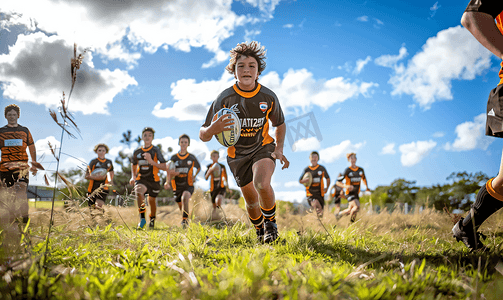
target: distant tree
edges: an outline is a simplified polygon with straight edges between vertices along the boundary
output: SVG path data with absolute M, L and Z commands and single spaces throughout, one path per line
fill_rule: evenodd
M 417 181 L 409 181 L 401 178 L 397 178 L 388 186 L 377 186 L 372 193 L 372 198 L 375 204 L 382 206 L 386 205 L 388 203 L 394 203 L 399 202 L 403 203 L 414 204 L 416 199 L 416 195 L 418 191 L 418 187 L 415 185 Z

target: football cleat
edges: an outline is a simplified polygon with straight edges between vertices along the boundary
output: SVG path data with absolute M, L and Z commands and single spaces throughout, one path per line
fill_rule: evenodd
M 149 228 L 152 229 L 154 228 L 155 222 L 155 217 L 151 217 L 150 219 Z
M 183 219 L 181 223 L 181 224 L 183 228 L 187 228 L 188 224 L 188 220 L 187 219 Z
M 264 242 L 267 243 L 271 243 L 277 240 L 278 239 L 278 235 L 277 224 L 273 222 L 269 221 L 266 221 L 264 227 Z
M 144 228 L 146 224 L 146 220 L 145 218 L 141 218 L 140 223 L 139 221 L 137 229 L 142 229 Z
M 257 239 L 259 243 L 264 243 L 264 227 L 263 227 L 259 229 L 256 229 Z
M 481 241 L 480 242 L 481 237 L 485 239 L 485 235 L 481 234 L 482 233 L 476 232 L 474 235 L 473 230 L 467 230 L 461 229 L 462 227 L 462 220 L 461 220 L 456 223 L 452 229 L 453 236 L 458 242 L 460 241 L 464 243 L 467 248 L 471 251 L 482 249 L 486 248 L 485 247 Z

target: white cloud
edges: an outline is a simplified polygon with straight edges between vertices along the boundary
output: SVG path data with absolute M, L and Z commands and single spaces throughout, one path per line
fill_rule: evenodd
M 286 182 L 284 185 L 285 187 L 290 188 L 298 188 L 300 185 L 301 184 L 297 181 L 288 181 L 290 182 Z
M 245 30 L 245 34 L 244 39 L 246 41 L 250 41 L 255 39 L 255 37 L 261 34 L 261 31 L 259 30 Z
M 485 135 L 485 128 L 486 114 L 482 113 L 474 118 L 474 122 L 468 121 L 457 125 L 455 130 L 457 137 L 453 143 L 445 143 L 444 149 L 448 151 L 465 151 L 469 150 L 478 149 L 486 150 L 491 143 L 492 143 L 494 139 Z
M 427 141 L 420 141 L 414 142 L 407 144 L 403 144 L 399 146 L 399 151 L 402 153 L 401 158 L 401 162 L 403 166 L 409 167 L 415 165 L 428 155 L 431 151 L 436 145 L 437 143 L 431 140 Z
M 368 16 L 364 15 L 365 16 L 361 16 L 357 18 L 358 21 L 363 22 L 368 22 L 368 18 L 369 20 Z
M 37 158 L 44 156 L 51 159 L 55 157 L 54 156 L 51 151 L 51 148 L 55 151 L 55 155 L 57 156 L 59 152 L 59 150 L 60 142 L 53 136 L 47 136 L 49 137 L 35 141 L 35 145 L 37 154 Z M 51 147 L 49 146 L 49 142 L 51 145 Z
M 3 15 L 1 20 L 0 21 L 0 30 L 5 30 L 10 31 L 10 28 L 16 26 L 20 26 L 24 28 L 29 31 L 34 31 L 36 28 L 36 23 L 33 19 L 18 13 L 14 12 L 3 12 Z
M 367 56 L 365 60 L 359 59 L 357 60 L 356 65 L 356 66 L 353 72 L 355 74 L 360 74 L 366 64 L 371 61 L 371 56 Z
M 172 47 L 177 50 L 189 52 L 192 48 L 202 47 L 215 54 L 214 60 L 221 62 L 220 47 L 221 42 L 234 34 L 234 30 L 240 26 L 257 22 L 258 18 L 250 14 L 244 15 L 238 15 L 231 10 L 232 0 L 161 0 L 123 1 L 119 0 L 87 1 L 28 0 L 22 1 L 10 0 L 2 2 L 0 12 L 21 15 L 24 20 L 13 20 L 9 23 L 20 23 L 27 24 L 32 18 L 39 29 L 47 33 L 56 34 L 65 40 L 78 41 L 80 45 L 93 48 L 96 53 L 102 54 L 109 59 L 119 59 L 131 65 L 140 57 L 137 53 L 129 54 L 127 48 L 121 45 L 129 43 L 148 53 L 153 53 L 160 47 Z M 269 20 L 280 0 L 245 0 L 250 5 L 257 8 L 262 15 L 261 19 Z
M 320 161 L 327 164 L 335 161 L 341 158 L 341 157 L 346 158 L 346 154 L 351 152 L 355 152 L 361 148 L 366 143 L 364 142 L 358 143 L 353 145 L 350 140 L 346 140 L 337 145 L 336 145 L 323 149 L 319 151 L 320 155 Z
M 444 137 L 445 135 L 445 133 L 443 132 L 435 132 L 433 135 L 433 137 L 438 138 Z
M 319 149 L 321 145 L 319 141 L 316 137 L 309 137 L 311 138 L 297 140 L 292 147 L 292 148 L 294 152 L 313 151 Z
M 15 100 L 40 104 L 53 108 L 59 105 L 63 90 L 68 95 L 71 87 L 70 68 L 70 59 L 73 55 L 73 46 L 60 38 L 56 36 L 49 37 L 40 32 L 28 35 L 20 34 L 15 45 L 9 48 L 9 54 L 0 55 L 0 82 L 2 82 L 3 96 Z M 79 111 L 85 114 L 100 113 L 107 113 L 107 105 L 113 101 L 114 97 L 130 85 L 137 85 L 136 80 L 125 72 L 117 69 L 113 71 L 106 69 L 102 70 L 92 69 L 92 53 L 87 53 L 83 63 L 77 73 L 77 79 L 69 105 L 70 111 Z
M 393 86 L 392 95 L 401 95 L 403 94 L 412 95 L 413 99 L 424 109 L 429 109 L 434 102 L 441 100 L 451 100 L 453 97 L 451 91 L 452 86 L 451 81 L 456 79 L 459 80 L 469 80 L 473 79 L 480 74 L 491 65 L 491 53 L 486 49 L 465 29 L 460 26 L 456 26 L 439 32 L 436 36 L 428 39 L 421 51 L 408 61 L 407 67 L 399 66 L 394 66 L 394 73 L 388 82 Z
M 381 154 L 390 154 L 392 155 L 396 153 L 395 148 L 394 150 L 395 144 L 396 143 L 390 143 L 388 144 L 382 148 Z
M 327 80 L 315 80 L 312 73 L 305 69 L 297 70 L 290 69 L 284 75 L 282 81 L 276 72 L 270 72 L 260 77 L 259 82 L 275 92 L 279 99 L 283 110 L 287 114 L 289 108 L 307 108 L 312 105 L 316 105 L 326 110 L 335 103 L 340 103 L 360 95 L 369 97 L 373 87 L 378 87 L 377 83 L 369 82 L 352 81 L 342 77 L 338 77 Z M 234 84 L 234 77 L 225 71 L 218 81 L 205 81 L 198 83 L 193 79 L 183 79 L 171 84 L 171 94 L 176 102 L 170 107 L 162 108 L 163 103 L 159 102 L 155 105 L 152 114 L 160 118 L 175 118 L 182 121 L 194 120 L 201 121 L 205 119 L 210 104 L 215 100 L 219 93 Z
M 292 202 L 303 202 L 306 196 L 306 192 L 301 190 L 297 191 L 275 191 L 275 199 L 280 200 Z
M 292 24 L 285 24 L 284 23 L 283 28 L 287 28 L 290 29 L 294 27 L 294 25 Z
M 399 51 L 399 55 L 383 55 L 379 57 L 374 60 L 375 64 L 386 67 L 395 67 L 396 63 L 408 55 L 407 50 L 404 45 L 402 46 Z
M 430 7 L 430 18 L 433 18 L 435 15 L 437 11 L 441 6 L 442 5 L 438 5 L 438 0 L 437 3 L 436 1 L 432 7 Z

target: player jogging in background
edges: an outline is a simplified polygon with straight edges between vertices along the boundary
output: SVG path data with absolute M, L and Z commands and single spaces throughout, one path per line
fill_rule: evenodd
M 19 208 L 15 207 L 13 218 L 21 218 L 24 223 L 28 223 L 29 209 L 27 194 L 27 188 L 29 181 L 29 170 L 34 176 L 37 172 L 37 169 L 36 150 L 32 136 L 28 128 L 22 126 L 17 123 L 20 116 L 20 109 L 16 104 L 12 104 L 5 107 L 4 114 L 8 124 L 0 129 L 0 149 L 1 153 L 0 168 L 0 187 L 5 184 L 8 188 L 13 187 L 16 194 L 16 197 L 20 204 Z M 26 151 L 27 147 L 29 149 L 32 162 L 31 169 L 28 163 L 28 156 Z
M 240 188 L 244 198 L 251 223 L 255 226 L 258 240 L 262 242 L 270 243 L 278 239 L 278 233 L 276 221 L 276 207 L 274 191 L 271 186 L 271 178 L 275 168 L 275 160 L 279 159 L 285 169 L 290 165 L 283 153 L 284 138 L 286 131 L 283 112 L 277 97 L 274 92 L 258 83 L 258 78 L 265 68 L 265 49 L 258 43 L 253 41 L 249 43 L 240 43 L 230 51 L 230 61 L 225 70 L 234 75 L 237 82 L 233 86 L 224 90 L 211 105 L 205 121 L 200 130 L 200 139 L 205 142 L 210 141 L 213 135 L 223 132 L 226 126 L 232 125 L 232 120 L 223 120 L 230 115 L 224 115 L 214 122 L 212 120 L 215 114 L 222 108 L 228 108 L 234 111 L 240 119 L 241 125 L 241 133 L 239 139 L 235 145 L 228 148 L 227 162 L 237 184 Z M 269 134 L 269 125 L 276 127 L 276 142 Z
M 312 177 L 312 182 L 310 186 L 306 186 L 306 190 L 307 200 L 309 204 L 316 212 L 318 217 L 322 218 L 325 204 L 324 196 L 327 192 L 330 185 L 330 178 L 328 173 L 324 166 L 318 164 L 319 158 L 319 152 L 313 151 L 309 157 L 311 164 L 311 166 L 306 167 L 300 177 L 299 183 L 303 184 L 308 182 L 309 179 L 302 179 L 306 173 L 310 173 Z M 325 186 L 323 179 L 325 178 L 326 182 Z
M 213 205 L 213 209 L 221 208 L 222 202 L 225 196 L 227 185 L 228 179 L 226 170 L 225 165 L 218 163 L 219 156 L 219 152 L 214 149 L 211 153 L 211 157 L 212 163 L 207 166 L 207 170 L 205 174 L 205 178 L 206 180 L 210 179 L 210 190 L 211 200 Z M 219 175 L 214 173 L 219 170 L 220 170 Z
M 335 183 L 346 190 L 346 197 L 348 201 L 348 208 L 337 214 L 336 217 L 338 219 L 345 215 L 350 215 L 351 222 L 355 222 L 357 213 L 360 207 L 359 196 L 361 181 L 363 181 L 366 187 L 366 191 L 370 191 L 363 168 L 356 166 L 356 162 L 357 158 L 355 153 L 348 153 L 346 156 L 351 165 L 344 171 L 343 175 L 345 180 L 345 184 L 343 185 L 339 182 Z
M 334 202 L 335 208 L 334 214 L 337 217 L 340 211 L 340 206 L 342 197 L 343 198 L 345 198 L 344 189 L 342 188 L 343 184 L 344 176 L 340 173 L 339 172 L 336 182 L 332 188 L 334 191 L 332 195 L 331 193 L 331 196 Z M 338 186 L 337 182 L 338 183 L 340 184 Z
M 168 177 L 171 171 L 167 170 L 166 162 L 159 148 L 153 145 L 152 144 L 155 132 L 153 128 L 147 127 L 142 130 L 142 140 L 144 144 L 143 146 L 135 150 L 132 157 L 132 177 L 129 184 L 134 185 L 134 192 L 136 196 L 140 215 L 140 221 L 138 225 L 138 229 L 143 229 L 146 224 L 146 217 L 145 219 L 146 207 L 144 202 L 145 198 L 145 194 L 148 194 L 148 199 L 150 207 L 150 220 L 149 227 L 154 229 L 156 214 L 156 198 L 161 189 L 159 173 L 158 175 L 159 170 L 166 170 L 168 173 Z
M 182 213 L 182 226 L 184 227 L 188 226 L 189 207 L 189 202 L 191 197 L 194 192 L 194 187 L 195 179 L 201 169 L 200 165 L 197 159 L 194 155 L 187 152 L 187 149 L 190 144 L 190 137 L 184 133 L 179 138 L 180 151 L 171 157 L 171 161 L 175 163 L 175 172 L 172 177 L 169 174 L 165 184 L 165 188 L 168 189 L 172 188 L 175 195 L 175 200 L 178 204 L 179 208 Z M 196 173 L 194 175 L 194 169 L 197 169 Z
M 470 211 L 466 217 L 454 225 L 452 232 L 457 241 L 461 241 L 472 251 L 486 249 L 480 240 L 482 235 L 477 230 L 487 218 L 503 207 L 503 153 L 499 172 L 497 176 L 489 180 L 478 192 L 475 202 L 471 207 Z M 471 32 L 474 37 L 485 47 L 499 58 L 503 60 L 503 1 L 497 0 L 472 0 L 469 3 L 462 17 L 461 22 L 464 27 Z M 487 107 L 486 135 L 498 137 L 503 137 L 503 108 L 501 105 L 503 98 L 503 61 L 499 74 L 500 79 L 498 85 L 490 92 Z
M 109 189 L 108 184 L 112 185 L 114 174 L 114 170 L 112 161 L 106 158 L 105 159 L 105 154 L 109 152 L 109 147 L 105 144 L 99 144 L 94 147 L 94 152 L 99 156 L 93 159 L 89 164 L 85 176 L 85 178 L 89 180 L 89 183 L 87 193 L 87 197 L 89 207 L 98 209 L 103 213 L 103 206 L 109 193 Z M 91 173 L 98 169 L 106 169 L 108 176 L 104 179 L 99 179 L 94 177 Z

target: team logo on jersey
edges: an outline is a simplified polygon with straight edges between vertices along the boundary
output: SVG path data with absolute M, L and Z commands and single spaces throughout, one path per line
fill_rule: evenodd
M 321 176 L 322 175 L 322 171 L 318 171 L 318 175 Z
M 259 107 L 264 114 L 266 112 L 268 107 L 267 102 L 260 102 L 259 105 Z
M 363 174 L 360 170 L 359 175 L 360 176 L 364 175 Z
M 230 107 L 230 111 L 231 110 L 237 114 L 241 113 L 240 112 L 237 106 L 239 105 L 237 103 L 233 105 Z
M 188 160 L 190 161 L 187 161 L 187 164 L 190 165 L 192 164 L 192 161 Z

